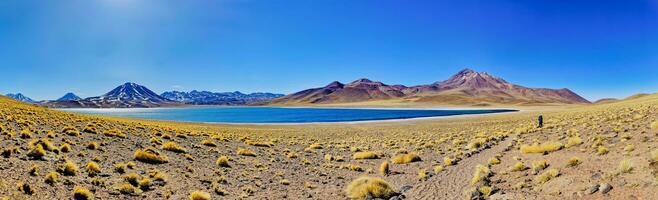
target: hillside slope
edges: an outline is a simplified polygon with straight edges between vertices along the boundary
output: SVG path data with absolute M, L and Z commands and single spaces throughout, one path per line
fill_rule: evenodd
M 512 84 L 500 78 L 492 76 L 485 72 L 476 72 L 466 68 L 446 80 L 427 85 L 422 85 L 409 87 L 401 85 L 389 85 L 379 82 L 366 79 L 360 79 L 348 84 L 343 84 L 339 82 L 334 82 L 324 87 L 309 89 L 284 96 L 273 100 L 270 104 L 279 105 L 301 105 L 324 104 L 335 104 L 361 102 L 390 100 L 412 104 L 459 105 L 479 105 L 502 104 L 512 105 L 519 104 L 589 104 L 590 102 L 568 89 L 530 88 Z

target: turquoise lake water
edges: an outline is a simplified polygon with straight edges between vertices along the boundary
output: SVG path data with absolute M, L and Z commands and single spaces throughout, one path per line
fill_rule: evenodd
M 480 114 L 506 112 L 513 112 L 517 110 L 501 109 L 475 110 L 423 110 L 401 109 L 364 109 L 322 108 L 291 108 L 269 107 L 197 107 L 193 108 L 128 108 L 106 109 L 60 109 L 66 111 L 85 114 L 161 120 L 192 122 L 227 123 L 296 123 L 319 122 L 342 122 L 376 120 L 403 119 L 426 117 L 447 116 L 470 114 Z

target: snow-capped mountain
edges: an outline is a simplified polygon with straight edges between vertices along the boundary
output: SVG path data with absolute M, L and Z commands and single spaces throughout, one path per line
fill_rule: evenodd
M 66 93 L 65 95 L 55 101 L 73 101 L 79 100 L 83 99 L 73 93 Z
M 100 96 L 87 98 L 79 100 L 66 101 L 48 102 L 44 104 L 44 106 L 51 107 L 78 107 L 101 108 L 122 108 L 145 107 L 158 107 L 172 105 L 176 105 L 177 103 L 162 97 L 145 87 L 134 83 L 129 82 L 119 86 L 107 93 Z
M 36 103 L 36 101 L 35 101 L 30 98 L 25 96 L 21 93 L 11 94 L 13 93 L 11 93 L 6 95 L 7 96 L 16 100 L 17 100 L 29 103 Z
M 161 96 L 167 99 L 181 103 L 187 104 L 198 105 L 238 105 L 247 104 L 266 101 L 283 96 L 282 94 L 264 93 L 257 93 L 245 94 L 238 91 L 234 92 L 218 92 L 200 91 L 194 90 L 190 92 L 171 91 L 162 93 Z

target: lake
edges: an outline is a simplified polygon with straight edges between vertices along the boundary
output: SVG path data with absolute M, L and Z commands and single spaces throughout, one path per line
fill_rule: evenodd
M 121 117 L 190 122 L 229 123 L 297 123 L 320 122 L 340 122 L 418 118 L 425 117 L 450 116 L 472 114 L 480 114 L 506 112 L 513 112 L 517 110 L 501 109 L 487 109 L 479 110 L 469 109 L 465 110 L 413 109 L 367 109 L 345 108 L 293 108 L 271 107 L 195 107 L 191 108 L 122 108 L 100 109 L 91 108 L 69 109 L 59 109 L 65 111 L 86 114 Z

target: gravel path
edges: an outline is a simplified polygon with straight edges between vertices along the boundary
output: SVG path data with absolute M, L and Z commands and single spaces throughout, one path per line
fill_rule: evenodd
M 425 182 L 414 186 L 410 191 L 405 194 L 408 199 L 465 199 L 465 193 L 463 191 L 471 187 L 470 182 L 474 172 L 475 167 L 479 164 L 487 164 L 489 159 L 498 153 L 502 152 L 510 142 L 506 139 L 487 149 L 485 149 L 470 157 L 462 159 L 457 165 L 448 167 L 442 172 Z

